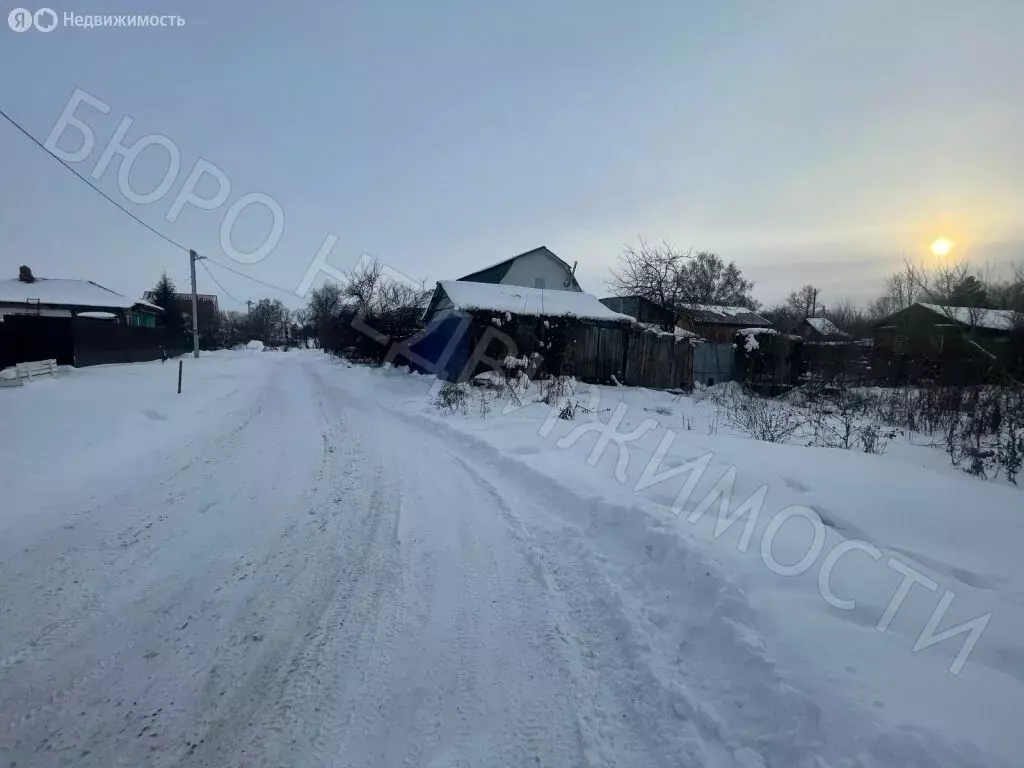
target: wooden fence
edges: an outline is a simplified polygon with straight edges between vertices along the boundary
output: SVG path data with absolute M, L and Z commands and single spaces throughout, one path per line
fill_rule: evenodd
M 691 386 L 693 357 L 691 345 L 687 339 L 678 339 L 671 335 L 654 333 L 635 326 L 610 326 L 585 324 L 573 329 L 566 353 L 566 369 L 581 380 L 600 383 L 611 383 L 614 379 L 625 385 L 655 388 L 673 388 Z
M 522 316 L 479 310 L 471 313 L 456 313 L 434 320 L 423 332 L 405 341 L 411 354 L 404 356 L 414 368 L 450 380 L 464 380 L 487 370 L 489 366 L 510 356 L 537 356 L 545 360 L 541 369 L 552 375 L 568 374 L 586 382 L 660 388 L 677 388 L 692 386 L 693 350 L 689 340 L 627 324 L 591 322 L 573 318 Z M 395 357 L 402 363 L 403 353 Z

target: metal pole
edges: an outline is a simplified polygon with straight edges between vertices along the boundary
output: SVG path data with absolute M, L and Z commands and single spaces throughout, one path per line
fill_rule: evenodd
M 192 293 L 191 299 L 192 309 L 192 325 L 193 347 L 193 354 L 194 358 L 199 358 L 199 341 L 198 318 L 198 304 L 196 282 L 196 261 L 200 258 L 193 249 L 189 251 L 190 259 L 191 289 Z
M 182 387 L 182 383 L 183 361 L 179 358 L 178 377 L 178 384 L 177 393 L 181 395 Z

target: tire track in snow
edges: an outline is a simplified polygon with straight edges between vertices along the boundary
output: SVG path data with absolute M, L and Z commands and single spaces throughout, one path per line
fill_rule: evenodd
M 293 415 L 302 416 L 302 408 L 274 402 L 287 371 L 270 367 L 257 399 L 270 398 L 270 408 L 249 410 L 240 427 L 209 442 L 206 453 L 218 456 L 220 467 L 197 462 L 174 480 L 182 491 L 178 509 L 152 503 L 148 487 L 141 484 L 117 495 L 122 501 L 110 506 L 98 505 L 95 514 L 110 517 L 77 534 L 83 537 L 66 555 L 72 568 L 62 575 L 92 578 L 92 602 L 68 600 L 71 613 L 26 657 L 0 675 L 0 709 L 18 716 L 0 725 L 0 744 L 9 745 L 1 753 L 34 755 L 22 765 L 107 765 L 107 749 L 124 757 L 141 748 L 139 763 L 154 763 L 153 750 L 165 756 L 181 747 L 172 734 L 194 715 L 184 703 L 192 679 L 200 680 L 205 661 L 221 644 L 231 646 L 230 629 L 221 620 L 222 604 L 205 587 L 215 579 L 228 588 L 223 595 L 244 596 L 252 560 L 243 555 L 233 569 L 242 581 L 231 578 L 231 561 L 253 545 L 258 549 L 273 540 L 295 512 L 289 500 L 276 511 L 286 489 L 302 481 L 289 457 L 294 450 L 268 438 Z M 137 538 L 112 560 L 97 568 L 100 545 L 121 522 L 134 516 L 165 521 L 156 525 L 131 522 L 128 530 L 143 529 L 158 549 Z M 272 524 L 265 529 L 251 527 L 239 538 L 239 523 L 246 514 L 245 499 L 256 501 L 268 488 L 257 518 Z M 256 476 L 230 470 L 226 478 L 217 476 L 235 459 L 271 470 Z M 224 508 L 215 511 L 183 505 L 205 495 L 207 486 Z M 152 739 L 138 745 L 135 730 L 141 726 Z M 60 585 L 52 572 L 42 574 L 43 585 Z
M 341 751 L 345 731 L 344 693 L 351 671 L 359 667 L 352 660 L 367 649 L 360 631 L 373 623 L 390 581 L 380 552 L 386 552 L 390 535 L 390 508 L 381 493 L 381 469 L 367 462 L 356 436 L 339 424 L 331 424 L 323 434 L 326 460 L 318 473 L 325 484 L 312 503 L 322 521 L 315 529 L 315 540 L 303 542 L 303 555 L 309 559 L 301 583 L 293 584 L 294 610 L 284 611 L 296 619 L 292 640 L 254 674 L 255 679 L 222 708 L 227 716 L 209 728 L 203 747 L 196 751 L 194 765 L 333 765 Z M 329 420 L 336 415 L 322 410 L 320 415 Z
M 615 703 L 580 708 L 586 732 L 605 747 L 601 760 L 613 765 L 621 760 L 624 742 L 638 764 L 677 764 L 680 759 L 702 765 L 731 766 L 742 760 L 781 766 L 816 765 L 823 742 L 819 710 L 810 700 L 784 683 L 761 647 L 750 643 L 746 622 L 755 620 L 744 598 L 700 552 L 690 551 L 674 533 L 649 528 L 646 513 L 584 498 L 479 440 L 423 417 L 389 410 L 391 416 L 434 440 L 441 438 L 452 455 L 459 456 L 466 471 L 486 485 L 543 582 L 562 603 L 561 612 L 570 626 L 577 677 L 583 682 L 583 701 L 601 700 L 614 692 Z M 650 548 L 652 544 L 661 552 L 653 565 L 655 580 L 669 586 L 674 610 L 660 626 L 652 625 L 647 581 L 629 572 L 638 559 L 634 547 Z M 606 718 L 600 710 L 622 713 L 634 726 L 633 735 L 602 740 L 603 734 L 614 731 L 615 718 Z M 622 587 L 635 584 L 640 591 L 633 593 Z

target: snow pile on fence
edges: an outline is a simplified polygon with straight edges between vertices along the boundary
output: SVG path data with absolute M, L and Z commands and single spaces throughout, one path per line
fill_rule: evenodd
M 592 294 L 573 291 L 547 290 L 517 286 L 463 281 L 441 281 L 438 285 L 451 302 L 451 309 L 462 311 L 483 310 L 525 316 L 555 317 L 566 316 L 610 322 L 633 323 L 633 317 L 615 312 L 604 305 Z

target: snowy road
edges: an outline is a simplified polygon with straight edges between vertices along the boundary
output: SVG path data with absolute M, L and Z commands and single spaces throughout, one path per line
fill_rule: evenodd
M 828 744 L 819 706 L 786 682 L 745 620 L 755 621 L 742 595 L 708 561 L 665 536 L 638 539 L 640 529 L 599 496 L 583 497 L 428 420 L 400 412 L 318 354 L 268 354 L 232 359 L 212 356 L 196 363 L 183 396 L 155 409 L 136 385 L 105 406 L 131 417 L 114 425 L 99 413 L 95 435 L 74 434 L 51 449 L 54 476 L 75 480 L 51 485 L 37 449 L 14 458 L 0 535 L 0 766 L 580 766 L 904 766 L 928 753 L 931 736 L 890 736 L 832 702 L 849 742 Z M 16 397 L 50 397 L 45 387 L 106 387 L 107 377 L 135 375 L 149 387 L 160 368 L 122 366 L 67 382 L 44 382 Z M 618 550 L 637 547 L 646 567 L 622 567 Z M 59 440 L 60 428 L 39 424 L 46 439 Z M 596 523 L 619 534 L 597 538 Z
M 0 668 L 0 756 L 21 766 L 261 765 L 416 766 L 496 765 L 680 765 L 680 739 L 695 727 L 682 718 L 668 724 L 656 682 L 637 676 L 642 666 L 587 571 L 562 554 L 550 569 L 543 550 L 533 549 L 519 516 L 551 501 L 529 488 L 500 489 L 465 449 L 325 382 L 317 359 L 263 363 L 256 376 L 155 461 L 128 462 L 84 479 L 74 495 L 50 488 L 24 527 L 5 538 L 0 566 L 0 601 L 4 607 Z

